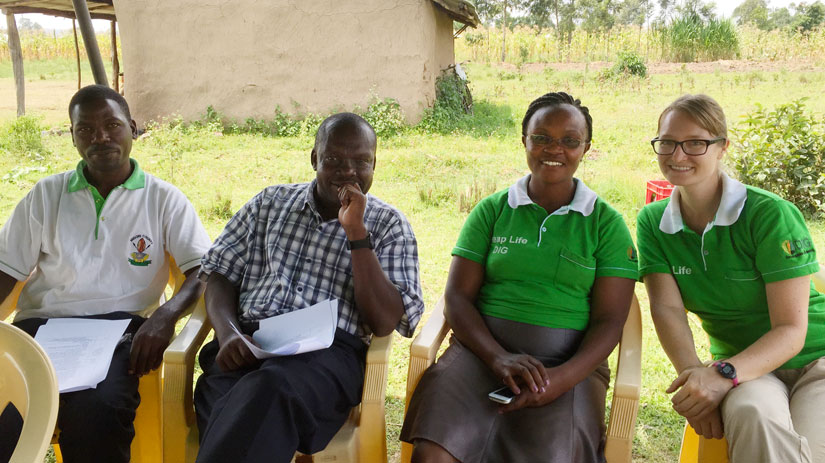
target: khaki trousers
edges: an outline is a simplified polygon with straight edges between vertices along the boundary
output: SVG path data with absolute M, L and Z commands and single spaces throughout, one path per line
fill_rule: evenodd
M 728 450 L 731 463 L 825 463 L 825 356 L 802 368 L 789 370 L 777 370 L 730 390 L 721 405 L 724 432 L 729 444 Z

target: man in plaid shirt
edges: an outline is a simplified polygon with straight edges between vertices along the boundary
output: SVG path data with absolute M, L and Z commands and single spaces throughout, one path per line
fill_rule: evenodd
M 266 188 L 236 213 L 202 261 L 201 276 L 207 278 L 206 307 L 217 338 L 204 347 L 199 358 L 204 372 L 196 386 L 195 399 L 201 444 L 197 462 L 290 462 L 296 450 L 309 454 L 322 450 L 346 421 L 351 408 L 360 402 L 366 350 L 370 335 L 387 336 L 394 330 L 409 338 L 423 312 L 416 241 L 408 221 L 398 210 L 367 193 L 371 185 L 375 164 L 376 134 L 362 117 L 347 112 L 328 117 L 319 127 L 310 159 L 317 178 L 308 184 L 279 185 Z M 333 297 L 338 299 L 338 321 L 334 343 L 329 349 L 258 361 L 242 340 L 256 330 L 258 320 L 304 308 Z

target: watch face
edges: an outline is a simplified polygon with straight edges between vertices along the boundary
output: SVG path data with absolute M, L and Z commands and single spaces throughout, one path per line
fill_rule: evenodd
M 726 378 L 731 379 L 735 378 L 736 376 L 735 368 L 731 364 L 724 362 L 719 362 L 717 366 L 717 370 L 722 376 Z

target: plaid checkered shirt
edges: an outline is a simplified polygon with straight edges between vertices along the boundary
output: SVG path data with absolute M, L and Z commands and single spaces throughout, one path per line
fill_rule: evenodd
M 350 252 L 347 248 L 347 237 L 337 218 L 324 222 L 317 210 L 313 193 L 316 182 L 270 186 L 254 197 L 235 214 L 202 260 L 201 275 L 218 272 L 239 288 L 239 319 L 244 322 L 254 321 L 305 308 L 329 298 L 338 298 L 338 327 L 369 342 L 370 329 L 361 321 L 355 303 Z M 368 193 L 364 216 L 365 226 L 372 235 L 375 253 L 382 268 L 401 295 L 405 312 L 396 329 L 402 336 L 411 336 L 423 312 L 423 304 L 418 265 L 417 243 L 411 227 L 403 213 Z

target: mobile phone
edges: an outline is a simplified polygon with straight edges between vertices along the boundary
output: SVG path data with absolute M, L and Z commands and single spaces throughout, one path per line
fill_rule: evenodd
M 511 403 L 513 399 L 516 395 L 510 388 L 505 386 L 489 393 L 488 398 L 493 401 L 502 404 L 507 404 Z

